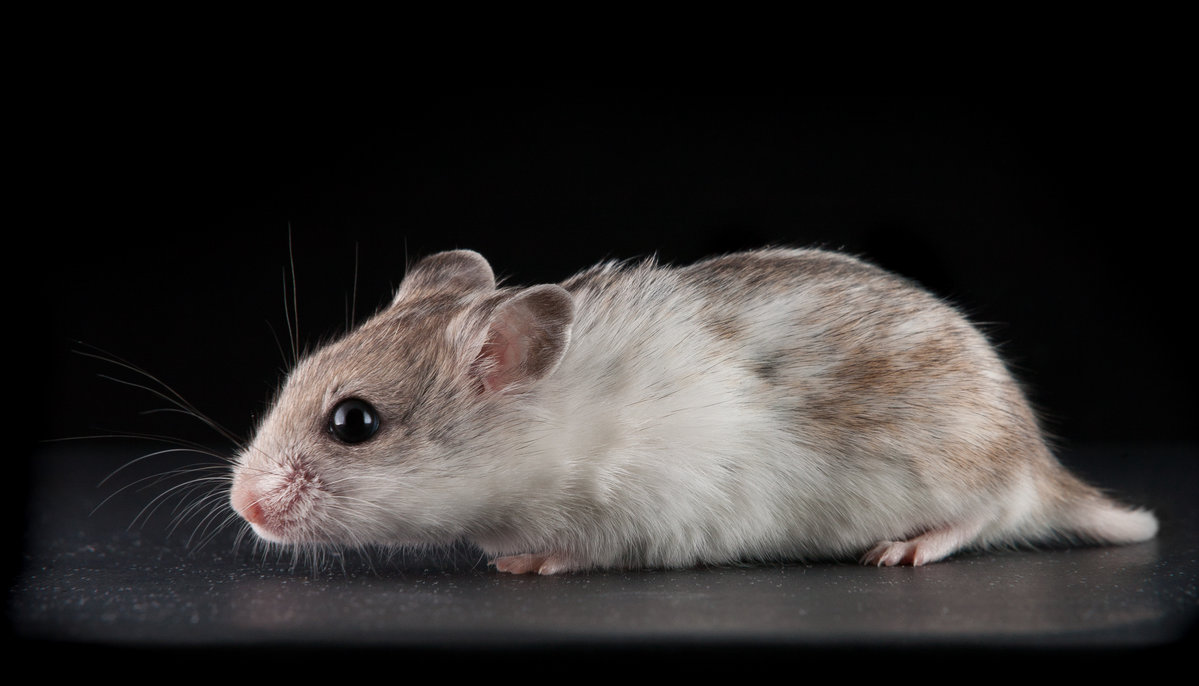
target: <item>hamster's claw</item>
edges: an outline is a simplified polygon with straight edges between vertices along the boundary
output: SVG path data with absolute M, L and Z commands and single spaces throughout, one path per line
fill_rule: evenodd
M 982 529 L 981 523 L 969 523 L 936 528 L 906 541 L 881 541 L 868 551 L 860 560 L 863 565 L 886 566 L 907 565 L 918 566 L 937 561 L 945 558 L 970 544 Z
M 918 541 L 881 541 L 861 558 L 862 565 L 885 566 L 892 566 L 903 565 L 920 566 L 926 562 L 926 555 L 921 554 L 920 546 Z
M 551 575 L 569 571 L 573 568 L 569 559 L 563 553 L 545 553 L 543 554 L 523 554 L 496 558 L 492 563 L 498 571 L 516 574 L 536 573 L 542 575 Z

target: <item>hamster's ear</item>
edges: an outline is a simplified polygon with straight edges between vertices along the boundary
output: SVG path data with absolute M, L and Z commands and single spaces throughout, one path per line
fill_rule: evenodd
M 496 285 L 493 271 L 486 259 L 478 253 L 470 250 L 455 250 L 437 253 L 423 258 L 409 269 L 396 294 L 393 304 L 418 292 L 468 294 L 475 292 L 490 292 L 495 290 Z
M 557 285 L 538 285 L 524 290 L 498 305 L 491 315 L 485 340 L 472 366 L 471 373 L 479 379 L 485 392 L 498 392 L 539 379 L 549 374 L 558 366 L 568 346 L 575 313 L 574 301 L 569 293 Z

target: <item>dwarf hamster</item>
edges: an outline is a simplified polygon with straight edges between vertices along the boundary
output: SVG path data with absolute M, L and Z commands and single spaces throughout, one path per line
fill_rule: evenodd
M 1067 472 L 1051 453 L 1024 394 L 986 338 L 957 311 L 915 284 L 854 257 L 815 249 L 769 249 L 722 256 L 679 268 L 654 262 L 600 264 L 556 285 L 498 288 L 491 265 L 477 252 L 458 250 L 430 255 L 409 269 L 390 305 L 346 335 L 298 362 L 234 468 L 231 504 L 263 540 L 286 545 L 415 546 L 469 541 L 486 553 L 500 572 L 548 574 L 602 568 L 669 568 L 763 560 L 857 560 L 872 565 L 924 565 L 965 549 L 1047 542 L 1122 544 L 1152 539 L 1158 528 L 1153 513 L 1120 506 Z

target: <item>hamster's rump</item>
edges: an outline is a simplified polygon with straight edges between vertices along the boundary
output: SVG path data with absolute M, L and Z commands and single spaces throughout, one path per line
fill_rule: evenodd
M 352 332 L 299 363 L 236 468 L 232 504 L 262 538 L 284 544 L 414 545 L 468 540 L 492 556 L 500 571 L 549 573 L 594 568 L 675 567 L 757 560 L 859 559 L 872 564 L 924 564 L 968 548 L 1053 541 L 1124 544 L 1153 537 L 1157 524 L 1151 513 L 1123 508 L 1070 475 L 1051 454 L 1023 393 L 987 339 L 956 310 L 910 282 L 853 257 L 828 251 L 773 249 L 722 256 L 684 267 L 664 267 L 653 262 L 600 264 L 557 285 L 497 289 L 490 265 L 475 252 L 453 251 L 430 256 L 410 270 L 391 305 Z M 359 442 L 330 428 L 331 417 L 353 400 L 368 408 L 377 430 Z

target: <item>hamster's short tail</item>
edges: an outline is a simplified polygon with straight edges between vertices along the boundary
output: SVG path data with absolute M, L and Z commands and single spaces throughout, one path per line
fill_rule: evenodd
M 1054 534 L 1070 542 L 1117 545 L 1137 543 L 1155 538 L 1159 528 L 1157 517 L 1149 510 L 1129 507 L 1116 502 L 1063 470 L 1056 475 L 1059 488 L 1050 500 L 1049 517 Z
M 1101 497 L 1093 499 L 1086 499 L 1075 503 L 1059 513 L 1056 529 L 1060 536 L 1086 543 L 1107 544 L 1128 544 L 1146 541 L 1156 537 L 1159 526 L 1156 516 L 1148 510 L 1128 508 Z

